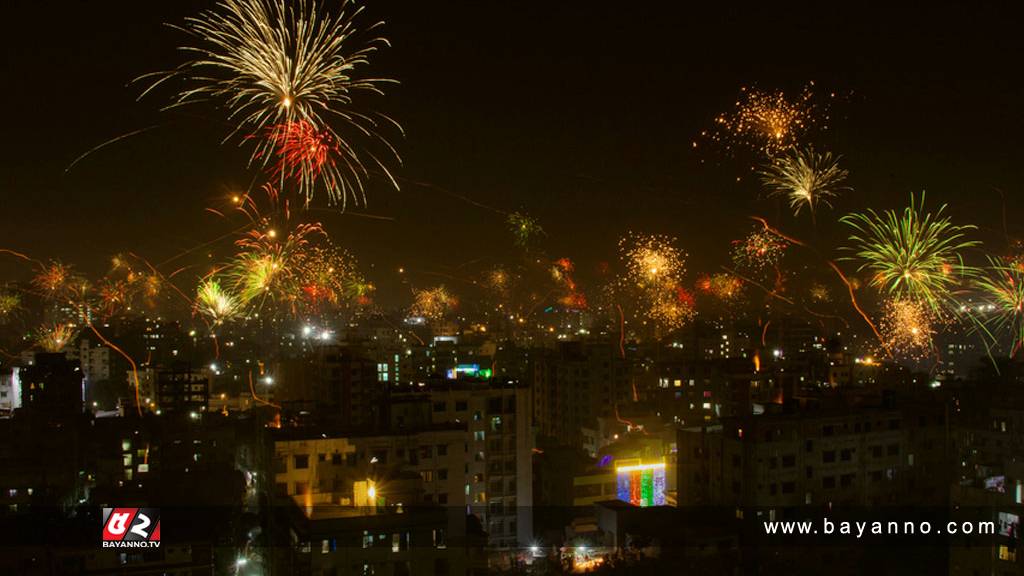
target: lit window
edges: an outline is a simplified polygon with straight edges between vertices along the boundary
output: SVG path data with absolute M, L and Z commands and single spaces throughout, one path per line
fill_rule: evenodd
M 1005 545 L 999 545 L 998 555 L 999 559 L 1004 561 L 1015 562 L 1016 560 L 1016 550 Z

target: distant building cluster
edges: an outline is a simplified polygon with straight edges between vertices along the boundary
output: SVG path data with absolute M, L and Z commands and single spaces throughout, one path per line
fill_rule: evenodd
M 335 329 L 255 323 L 220 332 L 215 355 L 206 339 L 174 322 L 137 318 L 111 327 L 141 363 L 131 366 L 112 348 L 82 336 L 62 352 L 27 352 L 0 371 L 0 426 L 3 430 L 0 506 L 4 522 L 82 533 L 80 540 L 51 551 L 27 540 L 0 563 L 8 573 L 210 573 L 411 574 L 560 573 L 649 569 L 719 573 L 834 568 L 836 553 L 870 566 L 874 549 L 851 542 L 782 544 L 751 532 L 761 523 L 848 513 L 887 516 L 914 509 L 941 516 L 957 513 L 999 525 L 1000 534 L 951 546 L 921 561 L 954 574 L 1019 573 L 1017 532 L 1024 484 L 1019 458 L 1024 417 L 1024 371 L 1019 363 L 1007 362 L 997 371 L 969 361 L 967 345 L 949 342 L 945 369 L 927 375 L 860 351 L 856 339 L 795 318 L 777 320 L 768 330 L 726 322 L 697 322 L 660 341 L 637 341 L 602 332 L 543 340 L 497 336 L 482 330 L 397 323 L 367 317 Z M 88 542 L 98 509 L 120 506 L 160 507 L 166 543 L 158 549 L 135 553 L 94 548 Z

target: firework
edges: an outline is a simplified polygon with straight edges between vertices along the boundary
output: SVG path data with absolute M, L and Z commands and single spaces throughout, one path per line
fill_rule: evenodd
M 732 254 L 733 260 L 739 266 L 757 272 L 773 267 L 778 264 L 789 244 L 786 240 L 762 228 L 758 228 L 743 240 L 734 242 Z
M 524 213 L 518 212 L 513 212 L 507 216 L 507 224 L 514 237 L 514 241 L 516 245 L 522 248 L 529 248 L 536 238 L 545 234 L 543 229 L 536 219 Z
M 658 295 L 648 310 L 647 317 L 652 321 L 665 329 L 674 330 L 680 328 L 693 318 L 696 313 L 694 297 L 688 291 L 681 287 L 676 288 Z
M 37 336 L 35 344 L 47 352 L 55 353 L 63 351 L 77 336 L 78 332 L 76 328 L 68 324 L 58 323 L 41 327 Z
M 827 152 L 822 154 L 816 153 L 811 146 L 801 149 L 795 149 L 767 165 L 761 172 L 761 179 L 771 195 L 787 198 L 795 216 L 799 214 L 802 208 L 807 207 L 813 216 L 818 205 L 823 204 L 831 207 L 830 199 L 847 189 L 843 184 L 849 172 L 839 167 L 838 160 Z
M 72 289 L 72 285 L 78 283 L 78 279 L 74 276 L 70 267 L 54 260 L 44 267 L 33 279 L 33 284 L 41 293 L 46 299 L 60 299 L 64 297 L 68 291 Z
M 4 322 L 16 314 L 21 308 L 22 303 L 20 295 L 16 293 L 0 290 L 0 322 Z
M 731 152 L 738 148 L 743 148 L 772 157 L 782 151 L 799 144 L 803 138 L 815 128 L 827 129 L 827 106 L 820 104 L 813 83 L 808 83 L 795 98 L 788 97 L 782 90 L 768 92 L 752 88 L 743 87 L 733 110 L 717 116 L 714 130 L 701 134 Z
M 739 278 L 731 274 L 725 273 L 718 273 L 711 275 L 705 275 L 698 279 L 697 285 L 700 290 L 724 302 L 733 302 L 739 299 L 742 294 L 743 286 L 743 281 Z
M 644 288 L 664 289 L 676 286 L 685 270 L 684 264 L 686 253 L 674 246 L 675 238 L 659 235 L 649 235 L 631 234 L 620 241 L 620 253 L 627 266 L 629 279 L 639 287 Z
M 566 308 L 574 310 L 586 310 L 588 307 L 588 301 L 586 296 L 583 292 L 573 291 L 563 296 L 559 299 L 559 303 Z
M 163 279 L 155 273 L 151 273 L 143 276 L 140 282 L 140 291 L 147 300 L 152 308 L 154 304 L 154 300 L 163 293 L 164 285 Z
M 510 275 L 503 267 L 496 267 L 488 272 L 485 278 L 485 285 L 492 291 L 500 296 L 506 296 L 511 287 L 512 280 Z
M 829 302 L 831 299 L 830 289 L 826 285 L 819 283 L 813 283 L 809 290 L 809 294 L 812 300 L 819 303 Z
M 355 21 L 363 9 L 346 0 L 334 16 L 322 9 L 314 0 L 221 0 L 215 7 L 187 20 L 181 28 L 197 42 L 182 49 L 191 58 L 172 71 L 143 76 L 155 80 L 142 95 L 170 79 L 181 79 L 183 86 L 169 108 L 207 100 L 222 104 L 237 127 L 227 138 L 237 133 L 264 135 L 252 156 L 265 164 L 276 153 L 285 173 L 299 171 L 305 194 L 312 195 L 312 182 L 324 175 L 330 201 L 345 204 L 349 195 L 361 198 L 368 175 L 367 162 L 378 168 L 397 186 L 387 167 L 369 147 L 378 147 L 398 161 L 397 153 L 380 130 L 385 124 L 400 130 L 396 122 L 383 115 L 361 111 L 353 105 L 358 94 L 383 94 L 382 86 L 395 81 L 361 75 L 375 51 L 390 44 L 382 37 L 362 38 Z M 290 132 L 300 129 L 341 156 L 341 161 L 326 170 L 313 159 L 319 155 L 302 153 L 293 158 L 293 144 L 302 144 L 303 137 L 294 138 Z M 328 117 L 344 125 L 345 138 L 328 123 Z M 379 22 L 366 29 L 370 32 L 383 24 Z
M 622 287 L 628 292 L 635 292 L 639 313 L 653 323 L 657 330 L 675 330 L 694 316 L 695 310 L 691 294 L 681 287 L 681 280 L 685 270 L 685 253 L 674 245 L 675 239 L 667 236 L 631 234 L 619 241 L 620 255 L 626 266 L 627 274 Z
M 282 126 L 271 126 L 267 132 L 267 140 L 273 143 L 276 161 L 270 173 L 271 178 L 278 178 L 293 182 L 304 197 L 307 204 L 311 201 L 318 182 L 322 184 L 331 199 L 345 205 L 349 196 L 353 196 L 357 202 L 366 203 L 365 194 L 361 186 L 353 188 L 341 167 L 351 164 L 354 159 L 350 149 L 344 147 L 331 130 L 317 128 L 309 121 L 301 120 Z
M 119 280 L 106 278 L 102 281 L 98 288 L 99 304 L 99 311 L 106 316 L 113 316 L 117 311 L 129 308 L 132 296 L 133 288 L 133 283 L 131 279 L 121 279 Z
M 986 273 L 978 276 L 975 280 L 976 286 L 987 298 L 995 308 L 990 316 L 985 319 L 984 325 L 990 334 L 1009 333 L 1012 339 L 1011 356 L 1014 356 L 1024 343 L 1024 272 L 1013 261 L 1009 262 L 991 258 Z
M 355 301 L 369 292 L 371 288 L 359 274 L 356 261 L 348 252 L 331 246 L 326 247 L 314 247 L 305 252 L 301 264 L 301 290 L 310 309 L 315 312 L 325 305 L 339 306 L 348 302 Z
M 922 357 L 927 355 L 933 350 L 933 342 L 935 318 L 928 304 L 910 299 L 896 298 L 887 302 L 883 307 L 883 315 L 879 325 L 886 347 L 893 352 L 913 357 Z
M 561 305 L 567 308 L 579 310 L 587 309 L 588 301 L 585 294 L 581 292 L 573 276 L 575 267 L 572 261 L 568 258 L 561 258 L 553 263 L 551 270 L 553 280 L 560 285 L 560 289 L 565 292 L 558 300 Z
M 414 303 L 410 312 L 416 316 L 420 316 L 432 320 L 440 320 L 458 305 L 458 301 L 443 285 L 429 289 L 419 290 L 414 291 Z
M 198 312 L 211 321 L 214 325 L 218 325 L 237 316 L 240 312 L 240 303 L 238 299 L 224 290 L 216 280 L 208 279 L 199 284 L 195 305 Z
M 911 196 L 911 204 L 900 214 L 893 210 L 879 214 L 870 209 L 865 213 L 850 214 L 840 219 L 855 231 L 849 238 L 853 243 L 854 259 L 860 262 L 859 271 L 867 271 L 872 275 L 871 282 L 891 298 L 926 303 L 934 314 L 941 316 L 952 300 L 953 291 L 962 279 L 976 275 L 976 269 L 963 264 L 960 251 L 978 245 L 977 241 L 966 239 L 966 233 L 976 227 L 968 225 L 954 225 L 944 213 L 945 205 L 941 206 L 935 214 L 924 211 L 924 194 L 919 202 Z
M 311 238 L 325 235 L 320 224 L 300 224 L 281 238 L 275 229 L 253 230 L 235 243 L 242 249 L 224 273 L 232 282 L 232 288 L 244 303 L 254 302 L 258 308 L 268 297 L 279 302 L 296 302 L 301 290 L 303 267 L 309 255 L 308 251 Z

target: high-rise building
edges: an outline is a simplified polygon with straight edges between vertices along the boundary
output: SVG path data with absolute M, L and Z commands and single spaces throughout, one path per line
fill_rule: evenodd
M 510 548 L 529 545 L 532 540 L 532 451 L 534 444 L 528 387 L 509 381 L 461 379 L 457 380 L 436 380 L 428 383 L 420 394 L 427 394 L 430 402 L 431 420 L 434 424 L 456 423 L 467 425 L 467 444 L 465 449 L 463 474 L 465 490 L 465 504 L 482 522 L 491 546 Z
M 284 361 L 275 377 L 274 390 L 274 401 L 282 405 L 288 412 L 314 412 L 328 418 L 336 418 L 350 427 L 371 427 L 381 424 L 384 416 L 383 409 L 387 383 L 378 379 L 378 363 L 360 352 L 359 348 L 327 343 L 314 347 L 311 351 L 301 357 Z
M 596 339 L 562 343 L 556 350 L 547 351 L 536 360 L 533 384 L 533 412 L 539 434 L 553 438 L 560 444 L 577 447 L 584 446 L 583 429 L 597 429 L 597 418 L 614 416 L 617 407 L 634 399 L 634 376 L 630 359 L 623 357 L 617 342 Z
M 161 411 L 186 412 L 200 412 L 205 410 L 208 404 L 210 383 L 209 374 L 202 370 L 194 370 L 186 364 L 177 364 L 170 368 L 158 370 L 156 377 L 156 385 L 157 403 Z

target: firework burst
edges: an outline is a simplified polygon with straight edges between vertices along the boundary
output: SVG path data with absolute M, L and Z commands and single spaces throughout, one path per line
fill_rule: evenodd
M 696 316 L 695 300 L 692 294 L 682 287 L 678 287 L 673 290 L 659 294 L 650 306 L 647 317 L 661 327 L 670 330 L 675 330 L 680 328 Z
M 628 292 L 633 292 L 637 294 L 636 302 L 640 308 L 639 313 L 650 321 L 658 331 L 676 329 L 695 315 L 691 293 L 682 288 L 682 277 L 685 272 L 685 253 L 675 246 L 675 238 L 659 235 L 644 235 L 631 233 L 619 242 L 620 256 L 628 269 L 623 288 Z
M 307 205 L 312 200 L 317 184 L 322 184 L 333 202 L 339 200 L 345 206 L 348 196 L 353 196 L 357 203 L 367 203 L 362 186 L 353 187 L 345 176 L 345 169 L 352 170 L 359 162 L 352 149 L 343 146 L 344 142 L 338 140 L 332 131 L 318 128 L 309 121 L 301 120 L 283 126 L 275 125 L 267 130 L 267 140 L 273 144 L 276 160 L 270 172 L 271 179 L 280 179 L 292 182 L 304 197 Z
M 73 274 L 71 267 L 57 261 L 53 261 L 43 267 L 37 275 L 32 280 L 33 284 L 43 297 L 52 300 L 64 299 L 74 285 L 79 283 L 79 279 Z
M 381 130 L 385 125 L 400 130 L 399 125 L 386 116 L 361 111 L 353 105 L 358 94 L 383 94 L 382 86 L 395 81 L 364 76 L 362 72 L 376 50 L 389 45 L 384 37 L 363 38 L 355 22 L 364 8 L 346 0 L 334 16 L 312 0 L 220 0 L 215 7 L 185 21 L 181 29 L 197 42 L 182 49 L 191 58 L 172 71 L 143 76 L 154 81 L 142 94 L 171 79 L 182 80 L 183 86 L 169 108 L 211 99 L 227 108 L 229 120 L 237 124 L 234 133 L 262 135 L 252 157 L 266 165 L 275 154 L 282 163 L 281 174 L 298 173 L 307 198 L 312 194 L 312 182 L 322 178 L 331 202 L 344 205 L 350 195 L 357 200 L 364 196 L 364 184 L 370 175 L 366 164 L 379 168 L 397 188 L 385 163 L 370 148 L 378 147 L 398 162 L 398 155 Z M 307 136 L 313 136 L 318 145 L 312 153 L 295 149 L 309 143 Z M 340 161 L 325 170 L 327 156 L 339 155 Z M 332 128 L 328 118 L 341 123 L 345 137 Z M 366 29 L 371 32 L 383 24 L 379 22 Z
M 968 225 L 956 225 L 944 214 L 945 206 L 941 206 L 935 214 L 924 211 L 924 195 L 918 203 L 912 195 L 910 206 L 900 214 L 892 210 L 879 214 L 872 210 L 845 216 L 840 220 L 855 230 L 850 238 L 855 259 L 861 263 L 858 270 L 869 272 L 872 276 L 871 282 L 890 298 L 926 303 L 933 313 L 941 317 L 952 302 L 953 293 L 962 279 L 976 275 L 977 270 L 962 263 L 961 251 L 979 245 L 977 241 L 967 239 L 966 233 L 976 227 Z
M 830 199 L 849 188 L 843 185 L 849 172 L 839 166 L 838 159 L 827 152 L 822 154 L 815 152 L 812 146 L 801 149 L 795 149 L 765 166 L 761 173 L 761 179 L 771 195 L 786 198 L 797 216 L 805 206 L 813 214 L 819 205 L 831 206 Z
M 225 276 L 231 280 L 232 288 L 244 303 L 253 303 L 258 307 L 269 297 L 278 302 L 295 303 L 301 292 L 303 268 L 308 257 L 311 238 L 325 235 L 320 224 L 308 223 L 298 225 L 282 238 L 274 229 L 251 231 L 235 243 L 242 249 L 225 271 Z
M 215 279 L 206 279 L 198 286 L 195 306 L 197 311 L 214 325 L 219 325 L 238 316 L 241 308 L 238 298 L 225 291 Z
M 22 306 L 21 296 L 16 293 L 3 290 L 0 290 L 0 322 L 6 322 L 20 310 Z
M 743 281 L 739 278 L 731 274 L 725 273 L 718 273 L 710 275 L 705 275 L 698 279 L 697 286 L 701 291 L 723 302 L 730 303 L 739 300 L 742 295 L 743 289 Z
M 37 335 L 35 342 L 43 351 L 54 353 L 63 351 L 78 335 L 77 329 L 71 325 L 62 323 L 52 324 L 41 327 Z
M 639 287 L 659 290 L 676 287 L 685 271 L 685 252 L 675 246 L 675 238 L 659 235 L 630 234 L 619 242 L 620 253 L 627 267 L 629 280 Z
M 545 234 L 543 229 L 537 220 L 527 214 L 520 212 L 514 212 L 508 215 L 506 222 L 509 229 L 513 235 L 515 245 L 524 248 L 529 248 L 537 238 Z
M 414 315 L 423 317 L 433 321 L 441 320 L 458 305 L 458 301 L 443 285 L 428 289 L 418 290 L 414 291 L 414 302 L 410 312 Z
M 986 271 L 975 279 L 976 286 L 995 308 L 994 313 L 987 317 L 983 324 L 988 332 L 993 335 L 1009 333 L 1012 339 L 1012 343 L 1010 357 L 1014 356 L 1024 345 L 1024 272 L 1013 262 L 1008 262 L 990 257 L 989 266 Z
M 742 268 L 756 272 L 760 272 L 776 266 L 782 258 L 789 243 L 779 236 L 760 227 L 744 239 L 733 243 L 732 257 L 734 262 Z
M 485 284 L 488 289 L 499 296 L 503 298 L 507 296 L 511 288 L 512 280 L 511 276 L 503 267 L 496 267 L 487 273 L 485 279 Z
M 928 355 L 933 349 L 934 326 L 936 319 L 927 303 L 909 299 L 895 298 L 885 303 L 882 316 L 879 325 L 886 347 L 894 353 L 920 358 Z
M 105 316 L 109 317 L 120 311 L 130 308 L 134 287 L 133 279 L 128 278 L 122 279 L 115 279 L 105 278 L 97 288 L 99 312 Z
M 348 252 L 332 246 L 327 247 L 313 247 L 306 251 L 301 264 L 301 289 L 310 312 L 318 312 L 325 306 L 341 306 L 354 302 L 369 292 L 369 286 L 358 272 L 356 260 Z
M 831 301 L 831 294 L 829 288 L 824 284 L 816 282 L 811 285 L 809 290 L 809 294 L 812 301 L 819 303 L 825 303 Z
M 827 129 L 828 113 L 827 105 L 820 104 L 813 83 L 808 83 L 795 98 L 788 96 L 781 90 L 769 92 L 747 87 L 742 88 L 733 110 L 716 117 L 714 129 L 701 135 L 732 153 L 736 148 L 743 148 L 771 157 L 800 143 L 805 136 L 816 128 Z

